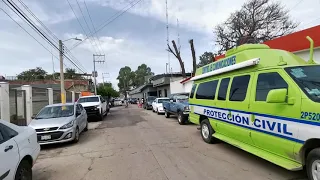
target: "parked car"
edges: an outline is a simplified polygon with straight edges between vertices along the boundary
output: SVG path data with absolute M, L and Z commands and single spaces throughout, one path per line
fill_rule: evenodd
M 163 102 L 171 100 L 168 98 L 157 98 L 153 101 L 152 105 L 152 109 L 154 113 L 155 112 L 158 114 L 164 113 L 163 104 Z
M 131 98 L 129 101 L 130 104 L 137 104 L 138 102 L 137 98 Z
M 165 117 L 168 118 L 169 118 L 171 114 L 177 115 L 179 124 L 181 125 L 185 124 L 188 120 L 189 112 L 190 112 L 189 105 L 188 101 L 189 95 L 188 93 L 178 93 L 176 94 L 172 94 L 170 97 L 170 101 L 168 102 L 163 102 L 163 106 L 165 111 Z
M 34 117 L 29 126 L 36 130 L 37 134 L 38 142 L 42 145 L 47 144 L 60 143 L 72 141 L 76 143 L 79 141 L 80 133 L 88 130 L 87 114 L 81 104 L 73 103 L 68 103 L 64 104 L 57 104 L 49 105 L 45 107 Z
M 152 108 L 152 102 L 158 97 L 152 96 L 148 96 L 144 102 L 144 109 L 151 110 Z
M 20 179 L 31 180 L 32 178 L 32 168 L 36 161 L 39 155 L 40 151 L 40 146 L 37 141 L 37 137 L 36 132 L 33 128 L 29 127 L 21 126 L 17 126 L 6 121 L 0 120 L 0 179 L 3 180 L 22 180 Z
M 114 99 L 114 106 L 122 106 L 123 102 L 122 104 L 122 100 L 118 99 Z
M 77 102 L 78 103 L 80 103 L 84 108 L 89 118 L 92 117 L 98 118 L 98 120 L 103 120 L 103 117 L 107 115 L 108 113 L 108 105 L 106 101 L 99 95 L 96 95 L 92 96 L 88 96 L 80 97 Z

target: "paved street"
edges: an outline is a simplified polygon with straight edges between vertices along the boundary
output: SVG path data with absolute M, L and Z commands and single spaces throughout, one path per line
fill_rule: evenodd
M 268 162 L 227 144 L 223 143 L 212 145 L 207 144 L 202 141 L 200 134 L 195 125 L 186 125 L 182 126 L 178 124 L 175 118 L 166 119 L 163 115 L 157 115 L 151 111 L 147 111 L 142 109 L 138 109 L 135 105 L 131 105 L 130 108 L 118 107 L 111 109 L 111 113 L 101 122 L 95 122 L 90 124 L 90 130 L 82 134 L 78 144 L 53 145 L 43 147 L 41 154 L 33 169 L 34 176 L 34 180 L 102 180 L 106 179 L 111 180 L 174 180 L 187 179 L 194 180 L 198 179 L 207 180 L 287 180 L 300 180 L 305 179 L 303 172 L 289 172 Z

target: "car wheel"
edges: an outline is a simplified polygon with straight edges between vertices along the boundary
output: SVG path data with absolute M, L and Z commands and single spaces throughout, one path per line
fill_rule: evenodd
M 170 113 L 165 110 L 165 116 L 166 118 L 170 118 Z
M 155 112 L 154 108 L 152 108 L 152 111 Z
M 15 180 L 32 180 L 32 165 L 26 160 L 22 160 L 19 165 L 15 176 Z
M 85 132 L 88 131 L 88 122 L 87 120 L 86 125 L 84 129 Z
M 210 144 L 214 143 L 216 139 L 212 136 L 214 132 L 210 124 L 208 119 L 206 119 L 202 121 L 200 125 L 201 129 L 201 134 L 202 138 L 206 143 Z
M 180 125 L 184 125 L 185 123 L 185 117 L 183 116 L 183 112 L 179 112 L 178 115 L 178 122 Z
M 79 141 L 79 136 L 80 136 L 79 132 L 79 128 L 77 126 L 76 130 L 75 135 L 73 142 L 76 143 Z
M 313 180 L 319 180 L 320 178 L 320 148 L 315 148 L 317 149 L 313 149 L 307 156 L 306 167 L 306 169 L 308 177 L 308 179 Z

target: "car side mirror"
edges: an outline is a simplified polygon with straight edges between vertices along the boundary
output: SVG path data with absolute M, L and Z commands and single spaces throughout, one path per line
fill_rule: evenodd
M 276 89 L 269 91 L 269 93 L 268 93 L 266 102 L 269 103 L 282 103 L 286 102 L 287 93 L 287 89 Z

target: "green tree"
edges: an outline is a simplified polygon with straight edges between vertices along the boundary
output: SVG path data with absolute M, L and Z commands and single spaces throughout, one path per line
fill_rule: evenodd
M 35 80 L 44 80 L 46 78 L 47 74 L 47 72 L 40 67 L 36 67 L 35 69 L 31 69 L 24 71 L 19 74 L 18 73 L 17 79 L 22 80 L 32 81 Z
M 142 65 L 138 66 L 137 70 L 135 71 L 133 79 L 134 79 L 133 84 L 131 84 L 135 87 L 143 85 L 145 82 L 145 76 L 147 76 L 154 75 L 153 71 L 152 73 L 150 66 L 149 68 L 146 64 L 140 64 Z
M 133 86 L 134 76 L 135 78 L 135 73 L 132 71 L 130 67 L 126 66 L 124 67 L 123 67 L 119 70 L 119 74 L 117 78 L 118 82 L 119 81 L 118 85 L 119 89 L 119 91 L 126 95 L 126 91 L 131 90 L 129 89 Z
M 204 52 L 199 58 L 200 62 L 197 64 L 197 68 L 198 68 L 211 63 L 214 61 L 214 57 L 215 55 L 211 52 Z
M 109 98 L 114 97 L 119 97 L 119 92 L 118 92 L 113 88 L 111 83 L 106 83 L 104 84 L 100 84 L 97 88 L 97 94 L 101 95 L 101 96 Z
M 289 12 L 281 3 L 269 0 L 250 0 L 243 4 L 240 10 L 236 11 L 230 15 L 228 19 L 224 22 L 220 24 L 215 27 L 215 31 L 216 41 L 221 47 L 219 51 L 218 50 L 219 54 L 238 45 L 245 43 L 259 43 L 288 34 L 292 33 L 298 25 L 298 23 L 293 22 L 290 17 Z

